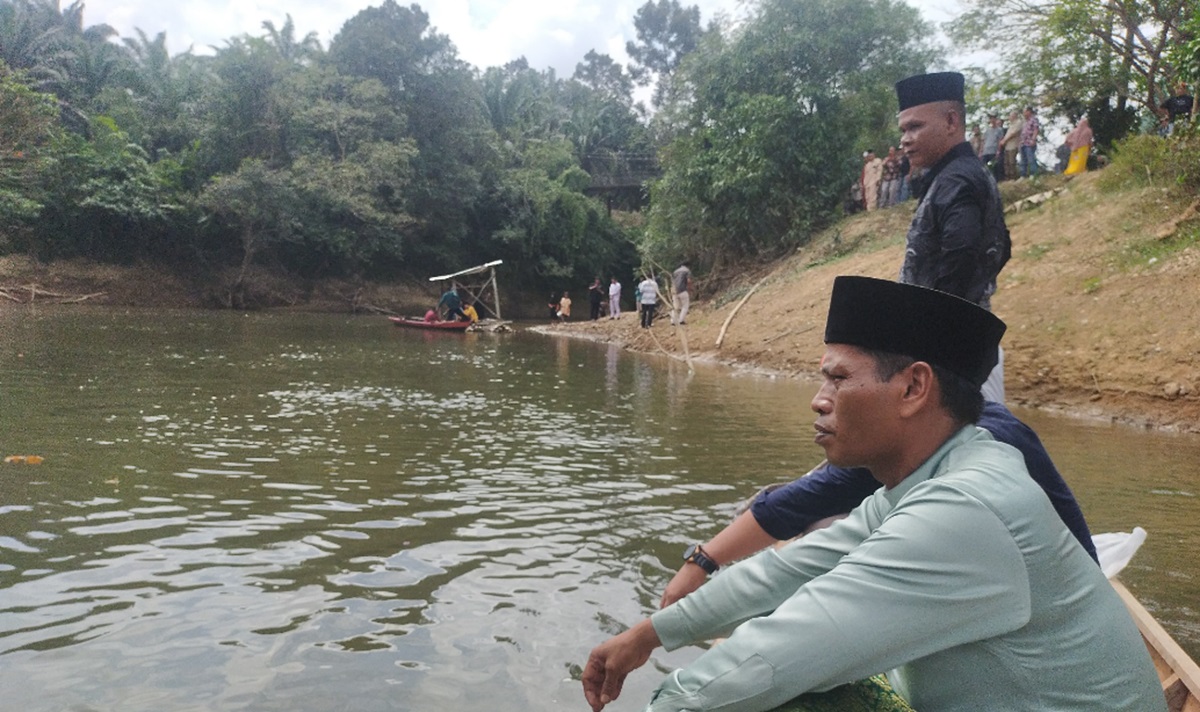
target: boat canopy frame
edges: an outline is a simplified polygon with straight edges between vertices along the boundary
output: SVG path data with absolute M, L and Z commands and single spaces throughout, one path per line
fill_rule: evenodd
M 430 277 L 429 281 L 434 283 L 443 282 L 449 283 L 446 289 L 453 288 L 462 296 L 464 292 L 471 298 L 471 302 L 481 307 L 496 319 L 502 319 L 499 291 L 495 268 L 503 263 L 502 260 L 495 260 L 478 266 L 469 268 L 450 274 Z

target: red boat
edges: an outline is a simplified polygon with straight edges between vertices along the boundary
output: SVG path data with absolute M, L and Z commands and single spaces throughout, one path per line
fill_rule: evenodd
M 434 330 L 457 331 L 464 331 L 471 326 L 472 322 L 468 320 L 464 321 L 426 321 L 425 319 L 417 317 L 388 317 L 393 324 L 399 327 L 404 327 Z

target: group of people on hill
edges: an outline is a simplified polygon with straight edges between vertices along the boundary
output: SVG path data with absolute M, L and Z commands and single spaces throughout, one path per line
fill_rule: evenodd
M 588 287 L 589 311 L 590 320 L 598 320 L 607 313 L 608 319 L 618 319 L 621 314 L 622 285 L 614 275 L 606 288 L 598 275 Z M 664 275 L 664 282 L 671 284 L 673 297 L 669 301 L 672 308 L 671 323 L 685 325 L 690 308 L 690 299 L 692 288 L 692 274 L 686 260 L 669 275 Z M 635 289 L 634 301 L 642 328 L 650 328 L 654 322 L 659 302 L 666 298 L 659 282 L 652 271 L 646 271 Z M 559 321 L 570 320 L 572 302 L 568 291 L 560 293 L 551 293 L 548 305 L 551 320 Z
M 913 76 L 897 83 L 901 146 L 910 160 L 913 195 L 917 201 L 898 282 L 851 275 L 835 278 L 829 302 L 820 388 L 812 399 L 815 439 L 827 461 L 791 484 L 759 493 L 751 507 L 712 539 L 686 547 L 682 565 L 663 593 L 660 610 L 593 649 L 582 674 L 584 697 L 594 712 L 618 698 L 625 678 L 660 646 L 670 650 L 718 636 L 726 639 L 664 678 L 645 709 L 655 712 L 720 709 L 769 710 L 810 691 L 825 691 L 883 671 L 903 702 L 923 712 L 958 710 L 1092 710 L 1166 712 L 1164 692 L 1132 618 L 1097 564 L 1096 550 L 1078 504 L 1034 432 L 1003 407 L 1003 322 L 991 313 L 991 297 L 1012 249 L 995 178 L 965 135 L 964 76 L 948 72 Z
M 1036 152 L 1042 128 L 1033 106 L 1026 106 L 1022 112 L 1012 111 L 1005 122 L 999 114 L 993 113 L 987 115 L 988 125 L 986 131 L 977 124 L 973 125 L 968 141 L 976 154 L 988 167 L 996 181 L 1017 179 L 1036 176 L 1039 169 Z
M 851 213 L 863 210 L 872 211 L 906 201 L 910 196 L 908 177 L 910 173 L 910 164 L 907 156 L 894 146 L 889 146 L 885 158 L 878 157 L 873 149 L 863 152 L 863 165 L 858 181 L 852 186 L 847 212 Z

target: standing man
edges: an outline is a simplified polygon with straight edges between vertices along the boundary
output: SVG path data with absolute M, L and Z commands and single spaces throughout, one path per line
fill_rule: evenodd
M 1187 122 L 1191 117 L 1194 101 L 1194 97 L 1188 93 L 1186 83 L 1180 81 L 1176 88 L 1176 94 L 1162 103 L 1160 107 L 1168 120 L 1167 134 L 1174 133 L 1178 121 Z
M 1003 178 L 1014 181 L 1019 175 L 1018 170 L 1018 157 L 1020 142 L 1020 137 L 1024 127 L 1024 121 L 1019 112 L 1013 110 L 1008 117 L 1008 124 L 1001 140 L 1000 147 L 1003 154 Z
M 610 283 L 608 291 L 609 301 L 609 319 L 617 319 L 620 315 L 621 285 L 615 276 L 610 277 Z
M 1038 171 L 1038 165 L 1036 157 L 1037 142 L 1040 132 L 1040 123 L 1036 117 L 1032 106 L 1027 106 L 1024 110 L 1024 124 L 1022 129 L 1020 143 L 1021 177 L 1035 177 Z
M 686 259 L 672 274 L 672 281 L 674 292 L 674 300 L 672 306 L 672 313 L 671 324 L 676 325 L 685 325 L 690 303 L 690 293 L 691 273 Z
M 1023 710 L 1163 712 L 1166 707 L 1161 685 L 1136 626 L 1108 580 L 1067 529 L 1040 488 L 1028 476 L 1019 453 L 973 425 L 983 405 L 979 387 L 994 364 L 1004 323 L 974 304 L 934 290 L 863 277 L 835 279 L 829 307 L 821 372 L 824 382 L 813 399 L 815 440 L 834 466 L 865 466 L 883 484 L 842 520 L 777 549 L 772 548 L 735 565 L 692 594 L 594 648 L 582 673 L 584 695 L 594 712 L 618 697 L 625 677 L 661 645 L 670 650 L 730 632 L 727 639 L 663 680 L 646 709 L 650 712 L 715 710 L 766 711 L 809 691 L 821 691 L 886 670 L 894 689 L 920 712 Z
M 880 198 L 879 203 L 881 208 L 889 207 L 899 202 L 900 185 L 901 175 L 900 157 L 895 146 L 889 146 L 887 157 L 883 160 L 881 176 L 882 180 L 880 191 Z
M 901 144 L 914 169 L 924 169 L 924 173 L 914 180 L 914 192 L 919 202 L 908 233 L 900 281 L 927 287 L 958 296 L 990 310 L 990 297 L 996 290 L 996 277 L 1010 256 L 1011 244 L 1003 213 L 1003 206 L 996 184 L 964 138 L 964 76 L 956 72 L 917 75 L 897 82 Z M 983 389 L 986 400 L 1004 403 L 1003 372 L 1003 352 L 999 353 L 997 367 Z
M 1003 164 L 1002 157 L 998 155 L 1000 150 L 1000 142 L 1005 133 L 997 114 L 988 114 L 989 126 L 984 133 L 983 146 L 981 156 L 982 161 L 989 167 L 995 179 L 1000 180 L 1003 174 Z
M 878 158 L 873 150 L 868 150 L 864 155 L 864 163 L 862 178 L 865 210 L 873 211 L 879 208 L 879 190 L 882 179 L 883 167 L 883 160 Z
M 658 298 L 658 285 L 654 278 L 652 273 L 647 273 L 643 281 L 638 285 L 639 299 L 641 310 L 641 328 L 650 328 L 654 319 Z
M 445 320 L 449 321 L 457 319 L 464 321 L 468 319 L 462 308 L 462 302 L 453 285 L 449 290 L 442 295 L 437 306 L 438 311 L 444 306 L 446 310 Z
M 601 283 L 600 277 L 596 276 L 593 282 L 589 287 L 588 293 L 590 310 L 589 315 L 591 320 L 598 320 L 599 318 L 604 297 L 604 289 Z

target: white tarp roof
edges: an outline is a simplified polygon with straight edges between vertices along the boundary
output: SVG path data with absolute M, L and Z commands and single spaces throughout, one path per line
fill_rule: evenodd
M 450 280 L 461 276 L 481 273 L 486 271 L 495 266 L 502 264 L 502 260 L 496 260 L 491 262 L 478 266 L 462 270 L 461 271 L 446 275 L 430 277 L 429 281 L 434 282 Z

